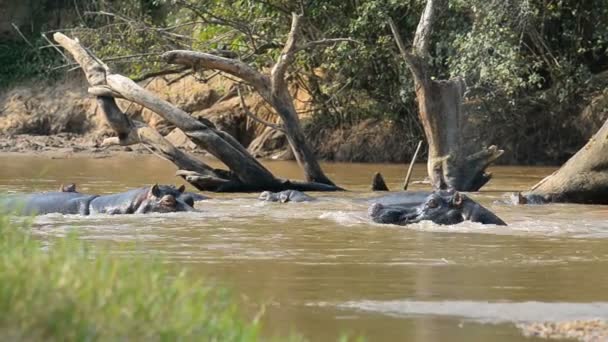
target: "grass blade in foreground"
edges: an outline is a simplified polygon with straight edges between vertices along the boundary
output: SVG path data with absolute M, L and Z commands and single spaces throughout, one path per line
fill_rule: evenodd
M 259 339 L 259 323 L 244 320 L 225 291 L 205 286 L 181 273 L 177 275 L 172 274 L 159 262 L 135 257 L 127 259 L 115 257 L 106 253 L 90 252 L 85 243 L 73 237 L 53 240 L 53 246 L 45 251 L 41 242 L 32 238 L 25 228 L 10 222 L 7 217 L 0 217 L 0 335 L 11 340 L 152 340 L 251 341 Z

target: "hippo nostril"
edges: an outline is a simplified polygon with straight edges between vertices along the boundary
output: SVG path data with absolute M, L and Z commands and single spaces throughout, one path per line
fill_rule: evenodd
M 166 206 L 170 206 L 171 207 L 176 206 L 177 203 L 176 198 L 170 195 L 166 195 L 161 199 L 161 203 Z
M 382 204 L 378 203 L 374 203 L 369 207 L 368 211 L 368 215 L 372 217 L 377 217 L 384 208 L 384 207 Z
M 269 191 L 264 191 L 259 195 L 258 199 L 261 200 L 268 200 L 271 196 L 271 192 Z

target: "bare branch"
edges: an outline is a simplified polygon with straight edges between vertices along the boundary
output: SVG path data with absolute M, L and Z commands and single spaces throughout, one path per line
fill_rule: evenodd
M 269 82 L 268 77 L 262 74 L 248 65 L 240 61 L 232 59 L 216 56 L 211 54 L 184 50 L 175 50 L 164 53 L 161 57 L 168 63 L 173 64 L 178 64 L 195 67 L 200 67 L 218 70 L 232 75 L 239 78 L 253 86 L 261 93 L 268 93 Z
M 69 58 L 51 41 L 48 38 L 45 33 L 41 33 L 41 35 L 50 45 L 52 47 L 63 57 L 65 61 L 69 63 L 71 62 Z
M 76 61 L 82 68 L 86 75 L 90 85 L 94 86 L 106 84 L 105 77 L 106 73 L 109 72 L 109 68 L 106 64 L 101 63 L 92 56 L 75 40 L 71 39 L 59 32 L 56 32 L 53 36 L 54 40 L 57 42 L 73 56 Z
M 286 71 L 290 64 L 293 62 L 295 53 L 297 49 L 296 43 L 297 41 L 302 16 L 292 12 L 292 20 L 291 29 L 284 47 L 278 59 L 271 72 L 271 88 L 273 93 L 280 89 L 286 87 L 285 76 Z
M 414 166 L 421 148 L 424 141 L 420 140 L 418 144 L 414 154 L 410 162 L 405 179 L 404 180 L 403 187 L 402 185 L 403 190 L 407 190 L 410 181 Z
M 392 18 L 389 17 L 388 22 L 392 32 L 394 38 L 403 57 L 406 59 L 409 54 L 404 43 L 397 27 Z
M 121 94 L 114 91 L 113 89 L 106 85 L 98 85 L 100 86 L 95 86 L 88 88 L 88 93 L 95 96 L 102 97 L 104 97 L 123 98 Z
M 179 67 L 181 68 L 173 69 L 166 69 L 154 72 L 147 73 L 142 75 L 132 79 L 134 80 L 132 81 L 138 82 L 154 77 L 176 74 L 183 72 L 189 69 L 188 67 Z
M 134 21 L 130 19 L 117 14 L 104 11 L 86 11 L 85 10 L 84 15 L 88 15 L 90 16 L 94 15 L 103 16 L 107 16 L 116 18 L 126 23 L 130 24 Z
M 151 53 L 142 53 L 127 55 L 113 57 L 105 58 L 104 57 L 105 61 L 115 61 L 119 60 L 135 58 L 151 56 L 157 56 L 162 54 L 157 52 L 153 52 Z
M 34 48 L 34 46 L 26 37 L 21 31 L 18 26 L 14 23 L 11 23 L 12 26 L 26 43 L 31 47 Z
M 144 22 L 114 13 L 109 12 L 105 11 L 87 11 L 83 13 L 90 16 L 94 15 L 99 16 L 106 16 L 110 17 L 115 18 L 130 26 L 135 27 L 139 31 L 143 31 L 148 30 L 158 32 L 159 34 L 174 38 L 191 41 L 195 39 L 191 37 L 171 32 L 167 30 L 160 28 L 147 26 Z
M 273 124 L 258 117 L 251 112 L 246 105 L 244 98 L 241 92 L 240 86 L 237 86 L 237 92 L 240 99 L 240 104 L 246 115 L 255 121 L 261 124 L 271 128 L 279 131 L 285 133 L 285 129 L 279 125 Z
M 435 18 L 436 5 L 436 1 L 444 1 L 442 0 L 427 0 L 426 6 L 418 24 L 415 35 L 413 44 L 415 51 L 415 53 L 422 57 L 426 57 L 429 53 L 428 51 L 430 43 L 430 39 Z
M 400 35 L 397 27 L 393 20 L 389 16 L 388 22 L 392 32 L 395 40 L 398 46 L 402 56 L 408 66 L 414 77 L 415 82 L 419 83 L 427 81 L 426 72 L 426 68 L 424 62 L 422 58 L 408 51 Z

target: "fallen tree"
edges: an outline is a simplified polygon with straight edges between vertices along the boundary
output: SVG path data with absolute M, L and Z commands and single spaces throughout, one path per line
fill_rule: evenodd
M 329 44 L 341 41 L 354 41 L 342 38 L 313 41 L 298 45 L 298 39 L 300 35 L 302 16 L 293 12 L 291 29 L 284 47 L 269 75 L 265 75 L 246 64 L 237 60 L 200 52 L 181 50 L 168 51 L 161 56 L 167 63 L 178 64 L 196 68 L 214 69 L 235 76 L 254 88 L 266 102 L 272 106 L 281 118 L 283 123 L 281 130 L 284 131 L 297 161 L 301 166 L 308 181 L 332 185 L 332 181 L 324 174 L 304 136 L 296 110 L 285 78 L 288 67 L 293 63 L 296 53 L 322 44 Z
M 597 204 L 608 204 L 608 121 L 606 121 L 596 134 L 573 156 L 558 170 L 535 185 L 528 193 L 519 196 L 518 200 L 520 204 L 531 203 L 562 202 Z
M 197 120 L 184 111 L 157 97 L 128 78 L 118 74 L 113 74 L 108 66 L 84 48 L 76 41 L 58 32 L 54 34 L 54 39 L 73 56 L 84 72 L 91 87 L 88 92 L 96 96 L 102 113 L 118 136 L 105 141 L 106 145 L 114 143 L 124 145 L 142 143 L 153 146 L 160 155 L 174 163 L 180 170 L 177 174 L 200 190 L 220 192 L 277 191 L 291 189 L 305 191 L 334 191 L 343 189 L 336 186 L 324 174 L 307 144 L 301 131 L 298 118 L 284 78 L 286 70 L 293 59 L 295 53 L 302 49 L 296 47 L 296 41 L 300 16 L 294 14 L 292 27 L 287 44 L 272 72 L 270 78 L 256 71 L 242 62 L 212 55 L 205 54 L 201 60 L 211 61 L 206 67 L 214 66 L 219 70 L 239 76 L 259 90 L 268 90 L 260 94 L 278 111 L 284 121 L 284 128 L 291 146 L 305 172 L 307 182 L 291 181 L 277 178 L 252 156 L 230 135 L 215 128 L 211 122 Z M 118 107 L 115 98 L 123 98 L 141 105 L 155 112 L 180 129 L 196 144 L 222 161 L 230 170 L 213 168 L 192 156 L 176 148 L 157 132 L 143 123 L 131 120 Z M 166 54 L 165 58 L 170 61 L 184 61 L 180 57 L 198 53 L 187 51 L 173 51 Z
M 420 119 L 423 125 L 429 148 L 427 167 L 432 186 L 436 189 L 453 189 L 461 191 L 477 191 L 490 180 L 491 174 L 485 172 L 486 168 L 504 153 L 495 146 L 484 148 L 477 146 L 472 139 L 464 138 L 464 127 L 467 123 L 465 111 L 462 104 L 466 89 L 466 85 L 463 79 L 459 77 L 447 80 L 436 80 L 432 77 L 428 61 L 431 34 L 438 6 L 446 4 L 445 0 L 428 0 L 422 14 L 416 31 L 412 48 L 407 50 L 394 22 L 389 18 L 389 24 L 400 51 L 414 79 L 416 97 L 418 102 Z

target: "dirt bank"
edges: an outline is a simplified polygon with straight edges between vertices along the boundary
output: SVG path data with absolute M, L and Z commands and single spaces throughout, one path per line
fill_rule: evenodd
M 117 152 L 124 151 L 122 147 L 100 148 L 101 141 L 113 134 L 99 114 L 96 101 L 86 93 L 86 83 L 79 73 L 72 73 L 69 77 L 52 84 L 29 83 L 10 89 L 0 96 L 0 151 L 8 152 L 65 153 L 80 153 L 84 151 L 94 153 Z M 573 108 L 570 116 L 548 111 L 546 104 L 534 103 L 520 106 L 526 110 L 514 115 L 471 101 L 466 104 L 470 110 L 469 136 L 474 139 L 483 131 L 482 145 L 495 144 L 506 151 L 498 162 L 502 164 L 560 164 L 577 151 L 608 117 L 608 89 L 589 94 L 588 99 L 582 100 L 580 108 Z M 204 80 L 189 76 L 172 75 L 142 81 L 142 86 L 198 118 L 210 120 L 219 128 L 231 134 L 253 154 L 259 158 L 293 159 L 284 135 L 262 125 L 248 117 L 241 107 L 234 83 L 224 78 L 216 77 Z M 408 162 L 422 133 L 421 127 L 405 127 L 397 122 L 386 120 L 370 119 L 339 126 L 326 124 L 322 117 L 311 117 L 303 114 L 301 118 L 305 125 L 305 132 L 319 158 L 327 160 L 353 162 Z M 146 122 L 168 137 L 174 144 L 189 150 L 202 153 L 182 133 L 153 112 L 134 104 L 119 99 L 119 106 L 132 118 Z M 249 110 L 266 121 L 277 123 L 278 117 L 260 97 L 249 93 L 245 98 Z M 292 88 L 298 113 L 313 113 L 309 95 L 301 89 Z M 127 149 L 136 153 L 149 153 L 147 149 L 140 146 Z M 425 149 L 419 159 L 424 161 Z
M 52 157 L 69 157 L 75 155 L 87 155 L 95 157 L 106 157 L 114 154 L 125 153 L 133 153 L 146 154 L 152 152 L 145 147 L 140 145 L 136 145 L 128 147 L 117 146 L 101 147 L 99 140 L 91 136 L 87 136 L 71 133 L 61 133 L 54 135 L 29 135 L 29 134 L 5 136 L 0 136 L 0 152 L 7 153 L 22 153 L 41 154 Z
M 98 106 L 94 98 L 88 95 L 86 81 L 79 75 L 75 75 L 52 84 L 41 84 L 29 83 L 12 88 L 0 96 L 0 151 L 11 152 L 35 152 L 40 153 L 58 151 L 91 152 L 123 150 L 119 147 L 110 149 L 100 148 L 103 139 L 112 136 L 112 132 L 100 115 Z M 242 109 L 233 82 L 217 77 L 203 83 L 191 76 L 170 78 L 170 77 L 152 79 L 142 82 L 142 86 L 198 118 L 209 120 L 219 128 L 233 135 L 238 141 L 247 146 L 264 132 L 265 128 L 249 118 Z M 123 100 L 118 100 L 119 105 L 131 118 L 143 121 L 155 128 L 175 144 L 188 150 L 200 151 L 178 130 L 159 116 L 149 110 Z M 285 150 L 286 144 L 283 137 L 275 135 L 255 142 L 256 153 L 261 156 L 268 156 L 276 149 Z M 245 98 L 248 107 L 260 117 L 271 122 L 276 122 L 276 117 L 258 96 L 251 94 Z M 133 146 L 132 151 L 146 153 L 147 149 Z

